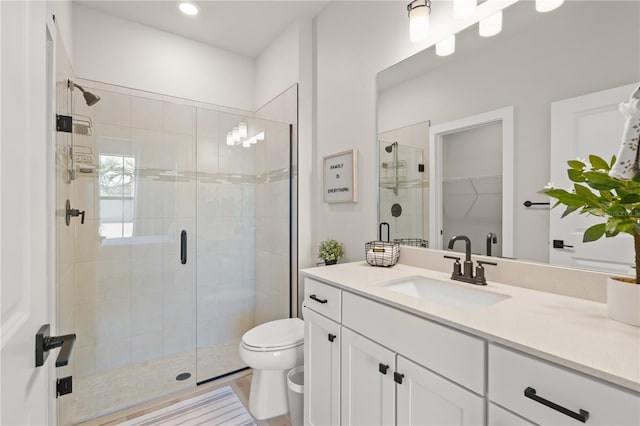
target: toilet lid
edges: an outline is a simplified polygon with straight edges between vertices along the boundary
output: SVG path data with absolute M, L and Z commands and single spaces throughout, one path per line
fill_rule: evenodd
M 252 347 L 263 348 L 278 348 L 290 346 L 294 346 L 300 344 L 304 341 L 304 322 L 298 318 L 289 318 L 268 322 L 257 326 L 248 331 L 243 335 L 242 340 L 244 344 Z

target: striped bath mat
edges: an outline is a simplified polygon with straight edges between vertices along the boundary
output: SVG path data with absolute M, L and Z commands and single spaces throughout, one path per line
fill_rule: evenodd
M 231 388 L 228 386 L 171 405 L 162 409 L 122 423 L 123 426 L 143 426 L 176 425 L 185 426 L 208 425 L 256 426 L 255 422 Z

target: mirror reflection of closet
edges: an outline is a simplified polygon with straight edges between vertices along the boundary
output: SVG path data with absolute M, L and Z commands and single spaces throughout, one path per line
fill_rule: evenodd
M 454 235 L 466 235 L 475 243 L 472 247 L 473 253 L 497 256 L 502 256 L 502 125 L 499 121 L 481 126 L 445 135 L 442 140 L 442 209 L 442 233 L 444 244 Z M 464 251 L 464 245 L 454 246 L 455 251 Z
M 427 154 L 424 149 L 428 145 L 429 135 L 429 122 L 423 122 L 379 134 L 378 149 L 379 166 L 378 211 L 379 222 L 387 222 L 390 226 L 390 240 L 400 242 L 405 245 L 428 247 L 428 231 L 429 227 L 428 216 L 428 203 L 429 199 L 428 188 L 428 161 Z

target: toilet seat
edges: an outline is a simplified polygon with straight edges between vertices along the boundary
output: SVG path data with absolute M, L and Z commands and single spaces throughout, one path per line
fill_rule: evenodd
M 293 348 L 304 344 L 304 322 L 298 318 L 289 318 L 268 322 L 260 325 L 246 332 L 242 337 L 242 344 L 247 350 L 254 351 L 273 351 Z

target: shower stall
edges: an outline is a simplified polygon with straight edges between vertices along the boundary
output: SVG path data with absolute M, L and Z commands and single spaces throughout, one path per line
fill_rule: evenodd
M 245 368 L 237 353 L 242 334 L 257 324 L 290 316 L 291 298 L 291 124 L 257 119 L 251 114 L 229 113 L 230 109 L 93 82 L 58 80 L 58 114 L 72 118 L 71 132 L 57 132 L 57 283 L 58 333 L 76 333 L 77 339 L 69 366 L 57 369 L 58 377 L 73 376 L 73 393 L 58 398 L 59 424 L 75 424 Z M 76 215 L 71 215 L 67 226 L 65 205 L 67 200 Z

